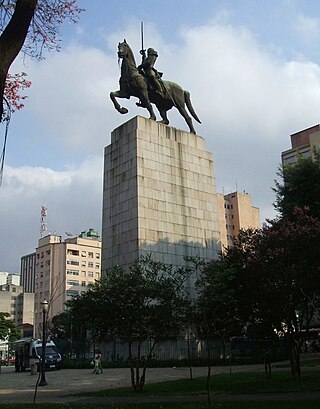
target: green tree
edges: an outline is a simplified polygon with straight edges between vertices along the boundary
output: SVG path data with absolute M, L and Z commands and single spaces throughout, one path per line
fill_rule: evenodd
M 234 294 L 237 299 L 237 312 L 242 319 L 247 321 L 247 325 L 253 327 L 270 328 L 278 334 L 286 338 L 291 365 L 291 373 L 294 378 L 300 379 L 300 351 L 303 338 L 301 333 L 308 330 L 311 321 L 319 313 L 320 287 L 320 277 L 319 273 L 320 257 L 320 249 L 318 245 L 320 238 L 320 221 L 309 215 L 307 210 L 297 209 L 293 212 L 293 219 L 285 218 L 273 221 L 262 229 L 254 231 L 249 234 L 243 234 L 236 240 L 234 248 L 229 249 L 223 259 L 226 266 L 232 267 L 235 274 L 228 277 L 231 286 L 236 290 Z
M 88 351 L 88 343 L 86 337 L 86 326 L 83 322 L 82 317 L 74 317 L 70 309 L 67 309 L 66 311 L 54 316 L 48 326 L 48 334 L 55 339 L 55 342 L 61 352 L 66 356 L 73 356 L 80 357 Z
M 134 391 L 141 391 L 145 383 L 146 370 L 156 345 L 161 339 L 171 336 L 176 336 L 188 321 L 187 315 L 189 303 L 181 286 L 181 279 L 182 271 L 172 271 L 172 267 L 163 263 L 155 261 L 149 256 L 142 257 L 127 270 L 117 267 L 108 272 L 107 277 L 98 282 L 83 295 L 73 301 L 71 307 L 74 315 L 80 315 L 97 338 L 120 340 L 125 341 L 128 345 L 128 358 L 130 365 L 131 383 Z M 142 344 L 149 340 L 149 349 L 147 357 L 141 357 Z
M 211 348 L 211 340 L 222 340 L 225 346 L 230 337 L 241 334 L 244 326 L 238 314 L 237 307 L 236 289 L 230 284 L 235 278 L 236 272 L 231 264 L 229 264 L 227 258 L 222 257 L 217 261 L 201 264 L 200 278 L 196 281 L 196 289 L 198 296 L 195 302 L 194 310 L 195 312 L 194 320 L 197 327 L 197 332 L 200 337 L 205 340 L 207 349 L 208 357 L 207 390 L 208 403 L 211 404 L 211 398 L 210 383 L 212 359 Z
M 10 342 L 12 342 L 20 338 L 20 332 L 16 327 L 14 321 L 8 318 L 10 315 L 7 313 L 0 312 L 0 340 L 7 340 Z
M 287 217 L 292 218 L 294 209 L 297 207 L 302 209 L 306 207 L 310 210 L 310 215 L 320 218 L 320 157 L 318 153 L 315 152 L 314 159 L 300 156 L 297 163 L 283 166 L 278 171 L 278 175 L 282 180 L 282 182 L 275 181 L 275 186 L 274 190 L 276 194 L 276 200 L 274 204 L 275 208 L 279 211 L 281 217 Z

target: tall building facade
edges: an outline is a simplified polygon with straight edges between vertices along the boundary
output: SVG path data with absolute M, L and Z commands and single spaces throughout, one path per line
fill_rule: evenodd
M 48 320 L 65 310 L 65 302 L 75 296 L 86 291 L 89 285 L 100 279 L 101 271 L 101 240 L 97 233 L 92 229 L 88 231 L 83 231 L 79 236 L 62 240 L 61 236 L 51 235 L 41 238 L 39 240 L 35 255 L 35 299 L 34 306 L 35 326 L 34 330 L 37 337 L 41 334 L 42 312 L 42 308 L 41 304 L 45 298 L 49 303 Z
M 260 213 L 259 208 L 253 206 L 251 197 L 248 193 L 235 191 L 226 195 L 218 193 L 217 198 L 219 211 L 220 227 L 220 233 L 222 250 L 229 247 L 232 247 L 234 238 L 238 235 L 241 229 L 256 228 L 261 228 L 260 219 Z
M 32 292 L 32 294 L 35 290 L 35 274 L 36 256 L 36 252 L 29 254 L 22 257 L 21 258 L 20 266 L 21 284 L 25 292 Z
M 301 155 L 305 157 L 309 157 L 313 158 L 315 152 L 320 152 L 320 125 L 318 124 L 306 129 L 290 135 L 291 139 L 291 148 L 281 153 L 282 163 L 283 165 L 290 164 L 294 164 L 298 161 L 298 156 Z

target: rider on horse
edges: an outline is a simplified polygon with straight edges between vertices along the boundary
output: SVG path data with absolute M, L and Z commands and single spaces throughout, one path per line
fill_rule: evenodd
M 143 58 L 142 63 L 137 67 L 140 73 L 147 78 L 151 88 L 157 93 L 162 96 L 164 95 L 164 86 L 161 78 L 163 73 L 158 72 L 154 67 L 155 63 L 157 59 L 158 55 L 157 51 L 152 48 L 148 48 L 147 53 L 147 57 L 145 54 L 145 50 L 141 50 L 140 53 Z

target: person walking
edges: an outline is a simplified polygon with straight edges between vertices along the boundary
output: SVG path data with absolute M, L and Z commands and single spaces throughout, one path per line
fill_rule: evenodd
M 103 373 L 102 364 L 102 354 L 100 350 L 99 350 L 97 354 L 98 366 L 98 367 L 100 371 L 100 373 Z

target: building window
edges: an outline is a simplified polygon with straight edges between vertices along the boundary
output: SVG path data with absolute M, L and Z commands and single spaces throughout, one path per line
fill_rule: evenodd
M 79 292 L 75 290 L 67 290 L 66 293 L 67 296 L 70 297 L 74 297 L 78 296 Z
M 67 275 L 72 275 L 79 276 L 79 271 L 77 270 L 67 270 Z
M 82 281 L 81 284 L 82 287 L 86 287 L 86 281 Z
M 86 267 L 86 261 L 82 261 L 81 264 L 82 267 Z
M 84 277 L 86 277 L 86 271 L 82 271 L 82 272 L 81 276 Z
M 81 254 L 82 257 L 86 257 L 86 251 L 82 251 Z
M 79 256 L 79 250 L 68 249 L 67 253 L 68 255 Z
M 93 262 L 88 262 L 88 266 L 89 268 L 93 268 Z
M 67 260 L 67 264 L 74 265 L 80 266 L 79 265 L 79 261 L 73 260 Z
M 88 272 L 88 277 L 93 277 L 93 272 Z
M 100 264 L 98 263 L 96 263 L 95 268 L 99 269 L 100 268 Z
M 67 285 L 74 286 L 79 286 L 79 282 L 75 280 L 67 280 Z
M 89 258 L 93 258 L 93 252 L 88 252 L 88 256 Z
M 100 253 L 96 253 L 96 258 L 99 259 L 100 259 Z
M 100 273 L 98 272 L 96 272 L 96 278 L 99 279 L 100 277 Z

